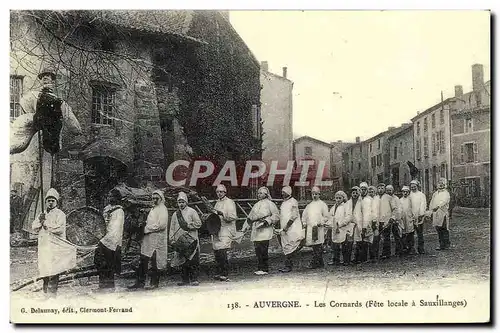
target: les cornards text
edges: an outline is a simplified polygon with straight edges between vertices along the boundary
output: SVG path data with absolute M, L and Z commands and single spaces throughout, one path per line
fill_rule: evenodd
M 320 301 L 316 300 L 311 302 L 307 302 L 295 300 L 262 300 L 246 303 L 237 302 L 227 303 L 227 308 L 231 310 L 250 308 L 258 309 L 267 308 L 298 308 L 302 307 L 321 308 L 378 308 L 383 308 L 387 307 L 391 308 L 420 307 L 438 307 L 465 308 L 467 305 L 467 300 L 451 300 L 443 299 L 438 295 L 433 299 L 415 299 L 383 300 L 349 301 L 332 300 L 324 301 Z

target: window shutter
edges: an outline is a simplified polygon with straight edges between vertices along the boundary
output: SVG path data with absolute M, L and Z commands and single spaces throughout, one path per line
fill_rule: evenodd
M 461 163 L 462 165 L 465 161 L 464 160 L 464 148 L 465 150 L 464 144 L 461 144 L 460 148 L 461 156 Z
M 478 160 L 478 147 L 477 143 L 474 143 L 473 150 L 474 148 L 474 160 L 477 164 Z

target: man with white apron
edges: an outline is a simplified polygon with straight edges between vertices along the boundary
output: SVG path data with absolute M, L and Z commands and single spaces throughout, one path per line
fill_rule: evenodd
M 419 184 L 417 180 L 412 180 L 410 183 L 410 188 L 411 192 L 409 196 L 411 201 L 412 210 L 415 220 L 415 227 L 417 235 L 417 250 L 419 254 L 425 254 L 423 228 L 425 214 L 427 210 L 427 202 L 425 194 L 419 190 L 418 186 Z
M 188 199 L 186 193 L 180 192 L 177 199 L 178 209 L 172 216 L 171 223 L 169 229 L 169 243 L 176 249 L 171 264 L 172 267 L 181 267 L 182 271 L 181 276 L 183 281 L 178 283 L 179 286 L 191 285 L 195 286 L 199 285 L 198 276 L 200 257 L 199 253 L 200 249 L 198 230 L 202 224 L 200 217 L 196 211 L 187 205 Z M 183 245 L 197 243 L 193 251 L 189 253 L 183 251 L 175 247 L 182 242 Z
M 105 236 L 100 240 L 94 255 L 94 262 L 99 274 L 99 289 L 113 289 L 115 285 L 114 273 L 119 274 L 121 271 L 121 249 L 123 236 L 124 216 L 123 208 L 120 204 L 121 196 L 119 192 L 115 190 L 111 190 L 108 195 L 108 205 L 103 209 L 103 214 L 106 224 L 107 231 Z
M 312 247 L 313 253 L 313 257 L 311 262 L 308 267 L 309 269 L 324 268 L 323 254 L 323 250 L 322 246 L 324 242 L 325 235 L 324 228 L 329 223 L 330 217 L 327 204 L 320 199 L 320 191 L 319 187 L 315 186 L 311 189 L 312 200 L 306 207 L 302 215 L 302 222 L 306 229 L 305 240 L 306 238 L 306 246 Z
M 217 274 L 213 277 L 217 280 L 229 282 L 228 276 L 229 272 L 228 251 L 231 247 L 232 242 L 236 237 L 236 224 L 237 214 L 235 202 L 231 199 L 227 197 L 227 190 L 224 184 L 219 184 L 216 189 L 216 194 L 218 199 L 214 207 L 214 212 L 219 215 L 221 222 L 220 230 L 217 235 L 212 235 L 212 245 L 214 252 L 215 260 L 217 264 Z
M 167 239 L 168 211 L 165 202 L 164 194 L 161 190 L 157 190 L 152 193 L 152 198 L 154 206 L 150 211 L 147 217 L 146 224 L 144 228 L 144 236 L 141 243 L 141 254 L 140 263 L 137 272 L 137 279 L 134 285 L 129 286 L 129 289 L 144 288 L 149 264 L 151 261 L 151 280 L 149 289 L 155 289 L 159 287 L 159 270 L 164 270 L 167 266 Z
M 57 207 L 59 199 L 59 193 L 51 187 L 47 192 L 45 199 L 46 207 L 45 211 L 39 214 L 32 224 L 33 231 L 38 232 L 38 262 L 39 276 L 43 278 L 43 292 L 55 296 L 57 293 L 60 274 L 76 266 L 76 247 L 66 240 L 66 215 Z
M 371 225 L 373 219 L 372 216 L 372 200 L 370 196 L 368 196 L 368 184 L 364 182 L 359 185 L 360 191 L 360 205 L 355 208 L 353 214 L 355 224 L 356 222 L 356 227 L 354 230 L 354 241 L 356 242 L 355 257 L 355 263 L 364 263 L 368 261 L 368 253 L 373 241 L 373 233 Z
M 301 221 L 300 216 L 298 203 L 296 199 L 292 197 L 292 188 L 289 186 L 284 186 L 282 190 L 283 202 L 280 208 L 280 225 L 275 231 L 279 242 L 285 255 L 285 260 L 284 267 L 278 270 L 281 272 L 286 273 L 291 272 L 293 268 L 293 258 L 297 255 L 301 248 L 301 243 L 304 238 L 304 232 Z
M 276 205 L 271 200 L 269 189 L 266 187 L 262 187 L 258 189 L 257 195 L 259 200 L 252 208 L 243 227 L 242 231 L 245 231 L 251 224 L 251 241 L 254 242 L 254 247 L 258 262 L 258 270 L 253 273 L 256 275 L 267 275 L 269 271 L 268 258 L 268 253 L 269 241 L 272 239 L 274 226 L 279 220 L 279 211 Z
M 349 262 L 351 258 L 345 255 L 349 252 L 347 247 L 351 246 L 351 252 L 352 250 L 352 242 L 350 245 L 347 239 L 348 235 L 352 237 L 353 224 L 350 222 L 349 212 L 346 210 L 347 206 L 346 202 L 347 200 L 347 195 L 342 190 L 335 193 L 335 204 L 330 210 L 331 219 L 329 227 L 332 229 L 332 240 L 333 244 L 332 249 L 332 261 L 327 263 L 330 265 L 340 265 L 340 255 L 342 252 L 344 262 Z
M 414 230 L 415 218 L 413 214 L 410 195 L 410 188 L 407 186 L 403 186 L 402 189 L 403 196 L 400 200 L 401 208 L 401 218 L 403 238 L 402 242 L 403 246 L 403 254 L 415 254 L 414 241 Z
M 393 189 L 392 185 L 386 185 L 382 183 L 378 185 L 379 195 L 382 193 L 380 200 L 379 215 L 379 221 L 381 232 L 381 236 L 383 239 L 382 254 L 381 259 L 387 259 L 391 257 L 392 250 L 391 249 L 391 233 L 393 233 L 396 244 L 396 254 L 398 254 L 398 250 L 400 250 L 400 236 L 398 222 L 400 218 L 399 203 L 393 196 Z
M 379 215 L 380 200 L 380 196 L 377 192 L 377 188 L 374 186 L 369 186 L 368 190 L 368 194 L 372 199 L 371 212 L 372 210 L 372 220 L 371 224 L 373 232 L 373 241 L 370 247 L 370 262 L 374 263 L 378 262 L 380 243 L 380 231 L 378 219 Z
M 450 249 L 449 228 L 449 211 L 450 195 L 447 189 L 446 190 L 447 181 L 445 178 L 441 178 L 438 183 L 438 189 L 434 193 L 430 202 L 429 209 L 432 213 L 432 219 L 433 225 L 436 229 L 439 239 L 439 248 L 436 248 L 437 251 L 446 250 Z

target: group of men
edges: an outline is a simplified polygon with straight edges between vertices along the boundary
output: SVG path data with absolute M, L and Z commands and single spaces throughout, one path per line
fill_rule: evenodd
M 227 197 L 227 189 L 223 184 L 216 187 L 217 201 L 209 213 L 220 217 L 220 227 L 216 234 L 210 235 L 216 263 L 216 273 L 213 278 L 220 281 L 229 281 L 228 251 L 234 242 L 240 242 L 248 230 L 254 246 L 257 263 L 256 275 L 265 275 L 269 273 L 268 253 L 270 240 L 276 236 L 284 255 L 284 266 L 278 270 L 283 273 L 292 272 L 296 255 L 304 246 L 311 247 L 313 251 L 312 259 L 308 267 L 312 269 L 324 267 L 324 245 L 328 244 L 332 250 L 331 265 L 374 262 L 391 257 L 391 234 L 395 243 L 395 255 L 425 254 L 423 220 L 430 217 L 439 235 L 439 251 L 450 248 L 449 233 L 449 211 L 450 195 L 446 188 L 446 179 L 441 179 L 427 211 L 427 201 L 416 180 L 402 188 L 402 198 L 395 196 L 393 185 L 378 184 L 377 188 L 364 182 L 351 188 L 350 199 L 343 190 L 335 193 L 335 203 L 329 210 L 326 203 L 321 200 L 321 190 L 314 186 L 311 191 L 312 200 L 300 215 L 298 202 L 292 195 L 292 188 L 286 185 L 282 190 L 283 200 L 279 208 L 273 201 L 268 187 L 261 187 L 258 191 L 258 199 L 247 216 L 240 232 L 236 227 L 237 213 L 235 201 Z M 136 273 L 136 281 L 129 289 L 145 288 L 150 289 L 158 288 L 160 280 L 159 271 L 167 267 L 167 254 L 169 245 L 182 243 L 187 246 L 181 252 L 176 246 L 169 266 L 181 268 L 181 280 L 178 285 L 198 285 L 200 247 L 198 231 L 209 214 L 200 214 L 188 205 L 188 196 L 183 192 L 178 193 L 177 208 L 170 218 L 162 191 L 155 191 L 152 195 L 153 205 L 144 224 L 144 237 L 141 242 L 140 260 Z M 120 255 L 123 238 L 124 212 L 119 191 L 112 190 L 108 196 L 108 204 L 103 211 L 107 229 L 106 235 L 100 240 L 95 251 L 94 262 L 98 271 L 100 289 L 115 289 L 115 274 L 119 274 L 121 269 Z M 40 237 L 48 233 L 54 237 L 65 238 L 65 214 L 58 207 L 59 195 L 55 189 L 49 189 L 46 198 L 46 209 L 33 221 L 33 229 L 39 233 L 39 268 L 44 280 L 44 291 L 56 293 L 60 270 L 46 268 L 58 260 L 51 250 L 51 242 L 41 242 Z M 149 271 L 151 278 L 150 284 L 146 287 L 146 277 Z M 415 251 L 415 232 L 418 240 Z M 379 257 L 380 242 L 382 242 L 382 251 Z

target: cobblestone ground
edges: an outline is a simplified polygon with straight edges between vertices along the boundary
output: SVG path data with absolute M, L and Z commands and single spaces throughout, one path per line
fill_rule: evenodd
M 209 290 L 225 290 L 238 287 L 244 284 L 246 288 L 260 288 L 261 285 L 278 281 L 282 284 L 289 284 L 331 280 L 336 288 L 364 286 L 382 287 L 388 290 L 409 290 L 421 288 L 438 283 L 443 287 L 450 286 L 456 283 L 488 283 L 490 276 L 490 211 L 458 208 L 454 213 L 451 225 L 451 237 L 452 247 L 449 251 L 441 252 L 436 251 L 437 243 L 437 235 L 430 224 L 426 226 L 426 248 L 427 254 L 400 258 L 394 257 L 376 264 L 365 264 L 356 266 L 340 267 L 327 266 L 323 269 L 307 270 L 306 267 L 311 257 L 310 249 L 303 249 L 298 257 L 295 272 L 283 275 L 277 271 L 282 266 L 283 258 L 277 243 L 273 240 L 270 247 L 270 263 L 271 271 L 269 275 L 261 278 L 252 274 L 256 269 L 256 261 L 252 245 L 248 239 L 237 245 L 230 255 L 231 269 L 230 274 L 231 282 L 216 282 L 210 278 L 214 260 L 209 243 L 202 244 L 202 267 L 200 275 L 200 287 Z M 36 276 L 36 247 L 11 248 L 11 282 Z M 75 295 L 92 295 L 97 287 L 97 277 L 63 283 L 60 287 L 60 295 L 64 297 Z M 162 278 L 160 288 L 154 291 L 142 291 L 134 293 L 159 293 L 180 292 L 199 287 L 181 288 L 175 284 L 180 278 L 177 273 Z M 25 297 L 35 298 L 42 297 L 39 287 L 31 286 L 16 292 L 16 297 Z M 122 297 L 128 292 L 125 287 L 133 282 L 133 278 L 125 276 L 118 279 L 116 293 Z M 325 261 L 329 261 L 330 253 L 325 253 Z

